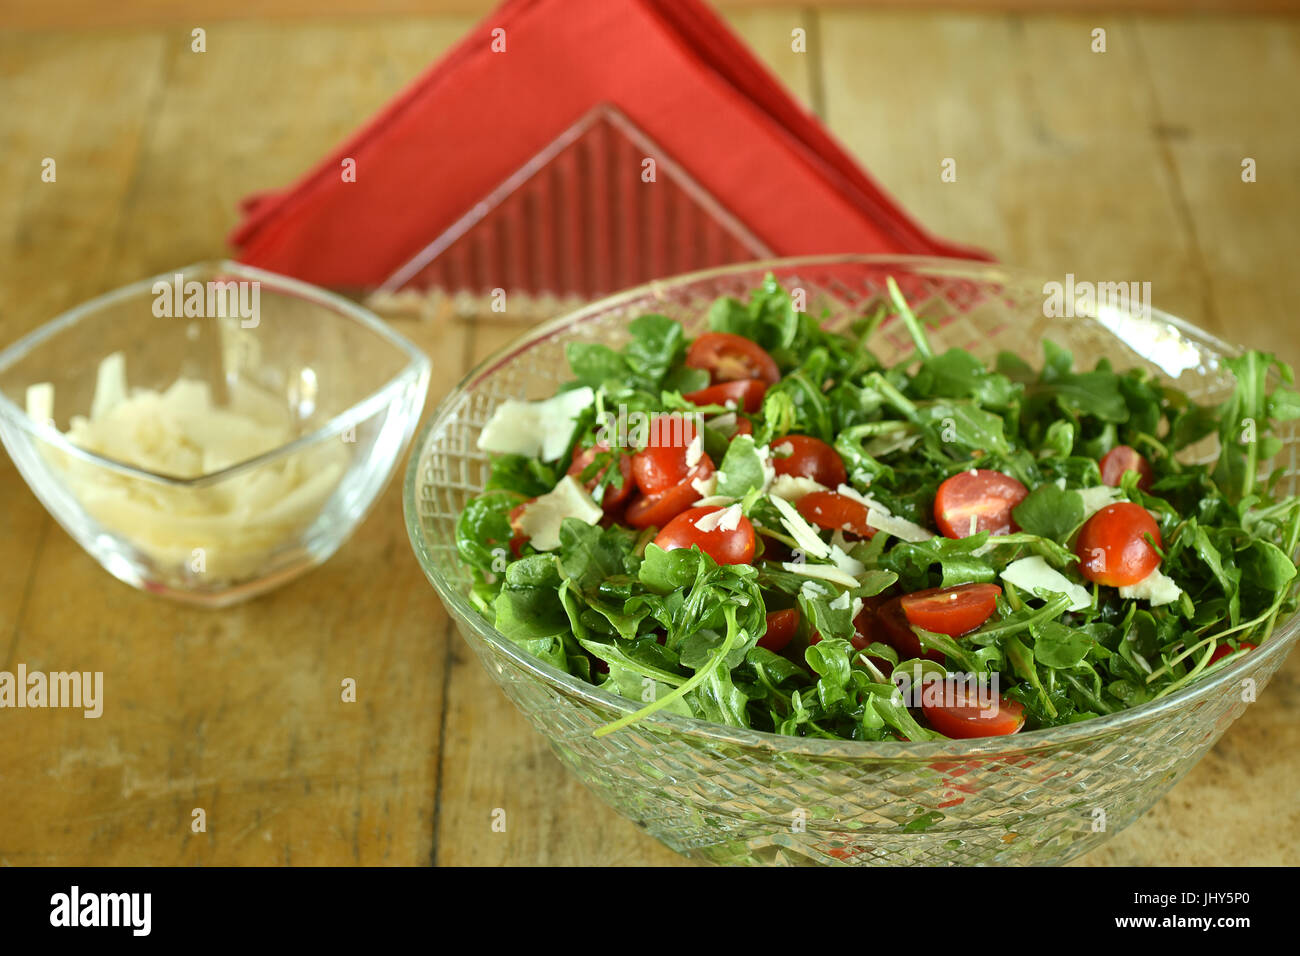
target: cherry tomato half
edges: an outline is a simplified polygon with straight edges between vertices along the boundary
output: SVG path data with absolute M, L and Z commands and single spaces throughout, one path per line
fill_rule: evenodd
M 704 517 L 726 510 L 717 506 L 706 506 L 686 509 L 668 522 L 654 539 L 654 544 L 666 550 L 696 546 L 720 564 L 747 564 L 752 562 L 755 550 L 755 534 L 753 526 L 749 519 L 741 515 L 736 527 L 728 530 L 720 527 L 701 529 L 699 524 Z
M 922 710 L 931 727 L 946 737 L 960 739 L 1015 734 L 1024 725 L 1024 706 L 1017 702 L 1000 696 L 996 702 L 986 701 L 991 706 L 985 707 L 967 685 L 953 680 L 937 678 L 926 682 L 921 689 Z
M 828 488 L 834 489 L 847 481 L 847 472 L 840 456 L 830 445 L 812 436 L 790 434 L 772 443 L 772 465 L 776 474 L 807 477 Z
M 523 531 L 521 527 L 521 518 L 526 507 L 537 499 L 530 498 L 511 509 L 508 514 L 508 520 L 513 533 L 509 546 L 512 554 L 516 559 L 520 557 L 523 545 L 530 539 Z
M 787 609 L 776 611 L 768 612 L 766 616 L 766 628 L 763 637 L 758 640 L 757 645 L 773 652 L 779 652 L 787 646 L 797 631 L 800 617 L 798 609 Z
M 709 372 L 713 383 L 726 382 L 742 379 L 760 379 L 771 385 L 781 378 L 779 368 L 772 358 L 761 346 L 746 338 L 731 333 L 711 332 L 700 336 L 691 343 L 686 353 L 685 364 L 689 367 L 701 369 Z
M 738 379 L 717 384 L 683 395 L 685 399 L 696 405 L 723 405 L 750 413 L 759 412 L 768 384 L 765 380 L 758 379 Z
M 616 488 L 612 483 L 606 486 L 600 504 L 605 511 L 611 511 L 624 502 L 633 492 L 632 468 L 629 456 L 620 452 L 615 457 L 622 476 L 621 486 Z M 611 450 L 606 442 L 600 442 L 588 448 L 575 448 L 572 463 L 567 473 L 581 481 L 581 474 L 595 459 L 598 454 Z M 590 493 L 609 469 L 607 464 L 585 483 L 586 488 Z
M 1118 502 L 1102 508 L 1085 522 L 1078 535 L 1075 551 L 1080 561 L 1080 573 L 1089 580 L 1103 585 L 1118 587 L 1136 584 L 1148 576 L 1160 563 L 1160 555 L 1144 538 L 1148 534 L 1157 547 L 1162 543 L 1157 523 L 1143 507 L 1130 502 Z
M 1139 452 L 1127 445 L 1117 445 L 1102 457 L 1099 464 L 1103 482 L 1110 486 L 1119 487 L 1124 473 L 1130 470 L 1139 472 L 1138 487 L 1145 491 L 1149 489 L 1154 480 L 1154 472 L 1152 466 Z
M 996 601 L 1002 590 L 997 584 L 972 583 L 945 588 L 932 588 L 905 595 L 899 599 L 902 611 L 909 623 L 929 631 L 956 637 L 976 629 L 991 617 L 996 609 Z
M 1028 494 L 1027 488 L 1016 479 L 1002 473 L 985 469 L 974 469 L 953 475 L 940 485 L 935 496 L 934 512 L 937 525 L 944 536 L 951 538 L 962 538 L 985 531 L 995 535 L 1009 533 L 1017 529 L 1011 512 Z
M 912 630 L 908 619 L 902 607 L 902 597 L 891 599 L 881 606 L 876 615 L 884 641 L 898 653 L 900 660 L 923 658 L 933 660 L 939 663 L 944 663 L 946 659 L 941 652 L 924 650 L 918 638 Z
M 1211 665 L 1234 652 L 1232 647 L 1226 643 L 1222 643 L 1216 649 L 1211 656 L 1207 666 Z M 1249 642 L 1240 642 L 1239 649 L 1245 651 L 1257 649 L 1257 645 Z
M 859 501 L 832 491 L 816 491 L 802 496 L 796 504 L 796 509 L 802 517 L 821 528 L 842 530 L 866 538 L 872 537 L 876 531 L 867 524 L 868 508 Z
M 692 418 L 678 414 L 654 415 L 650 422 L 646 447 L 632 456 L 631 468 L 638 487 L 645 495 L 653 495 L 666 490 L 680 483 L 690 468 L 687 461 L 688 451 L 697 436 L 698 430 Z
M 639 496 L 628 505 L 624 519 L 631 527 L 642 528 L 653 526 L 662 527 L 701 497 L 699 490 L 695 487 L 694 482 L 706 478 L 714 472 L 714 464 L 705 453 L 695 467 L 691 468 L 679 482 L 655 494 Z

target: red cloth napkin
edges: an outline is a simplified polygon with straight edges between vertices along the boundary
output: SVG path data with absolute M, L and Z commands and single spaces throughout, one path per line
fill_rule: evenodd
M 848 252 L 891 252 L 986 258 L 983 252 L 933 238 L 907 216 L 835 142 L 816 118 L 804 111 L 707 6 L 697 0 L 506 0 L 427 72 L 294 186 L 244 200 L 245 219 L 230 236 L 242 261 L 329 287 L 369 289 L 382 283 L 564 131 L 600 103 L 611 103 L 758 239 L 778 255 Z M 356 182 L 343 182 L 342 163 L 349 158 L 356 163 Z M 504 29 L 505 52 L 492 52 L 493 30 Z

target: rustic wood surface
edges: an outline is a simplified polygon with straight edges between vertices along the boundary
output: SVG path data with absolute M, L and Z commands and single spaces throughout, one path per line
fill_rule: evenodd
M 136 592 L 112 579 L 49 518 L 6 457 L 0 457 L 0 668 L 101 670 L 105 676 L 105 716 L 90 721 L 71 711 L 0 711 L 0 864 L 675 864 L 683 861 L 597 801 L 557 762 L 481 670 L 421 575 L 406 541 L 396 481 L 352 541 L 333 560 L 269 596 L 221 613 L 188 609 Z M 1300 90 L 1300 23 L 1282 19 L 965 15 L 770 7 L 728 13 L 740 33 L 888 188 L 929 227 L 1050 275 L 1152 282 L 1154 302 L 1230 339 L 1300 359 L 1294 303 L 1300 300 L 1300 142 L 1295 121 Z M 4 32 L 0 44 L 0 345 L 92 295 L 171 266 L 221 255 L 241 195 L 291 181 L 471 26 L 466 17 L 212 23 L 205 55 L 191 53 L 188 28 Z M 1300 863 L 1300 655 L 1295 657 L 1206 759 L 1142 820 L 1081 861 L 1086 864 Z M 406 319 L 395 324 L 436 359 L 430 408 L 470 364 L 520 334 L 519 324 Z M 808 30 L 808 53 L 790 51 L 792 28 Z M 1091 53 L 1091 29 L 1106 28 L 1108 52 Z M 40 182 L 42 158 L 57 159 L 57 183 Z M 342 678 L 356 678 L 358 702 L 340 702 Z M 1257 160 L 1258 182 L 1241 182 L 1242 158 Z M 956 160 L 957 182 L 940 182 L 940 163 Z M 207 811 L 206 833 L 191 832 L 192 809 Z M 506 833 L 492 831 L 493 809 L 507 809 Z

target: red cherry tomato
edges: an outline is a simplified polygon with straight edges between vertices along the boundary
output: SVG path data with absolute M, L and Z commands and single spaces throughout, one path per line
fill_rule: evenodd
M 621 486 L 616 488 L 612 483 L 605 488 L 603 497 L 600 503 L 604 510 L 609 511 L 623 503 L 633 492 L 632 468 L 629 456 L 619 452 L 616 458 L 622 477 Z M 603 441 L 588 448 L 575 448 L 572 463 L 567 473 L 579 480 L 582 472 L 595 460 L 597 454 L 610 451 L 608 444 Z M 608 469 L 608 464 L 586 482 L 585 486 L 589 492 L 593 491 Z
M 1148 576 L 1160 563 L 1160 554 L 1144 539 L 1148 534 L 1157 547 L 1162 543 L 1157 523 L 1143 507 L 1130 502 L 1119 502 L 1102 508 L 1085 522 L 1078 535 L 1075 550 L 1080 560 L 1080 573 L 1089 580 L 1103 585 L 1118 587 L 1136 584 Z
M 516 559 L 520 557 L 522 548 L 529 538 L 523 531 L 521 527 L 521 520 L 524 509 L 537 498 L 530 498 L 511 509 L 507 516 L 513 535 L 509 543 L 510 551 Z
M 640 528 L 655 526 L 661 527 L 702 497 L 694 482 L 714 473 L 713 461 L 705 453 L 694 468 L 690 469 L 679 482 L 655 494 L 639 496 L 627 506 L 624 519 L 631 527 Z
M 654 539 L 654 543 L 665 550 L 697 546 L 720 564 L 747 564 L 752 562 L 755 550 L 755 533 L 752 523 L 742 515 L 734 529 L 726 530 L 716 527 L 706 531 L 697 526 L 704 517 L 726 510 L 717 506 L 707 506 L 686 509 L 668 522 Z
M 758 640 L 757 645 L 773 652 L 779 652 L 787 646 L 797 631 L 800 615 L 797 609 L 783 610 L 768 612 L 766 616 L 766 629 L 763 637 Z
M 838 453 L 829 445 L 815 437 L 790 434 L 772 443 L 772 465 L 776 474 L 807 477 L 828 488 L 834 489 L 848 480 L 846 470 Z
M 697 429 L 693 419 L 679 414 L 665 414 L 652 416 L 646 447 L 632 456 L 631 468 L 638 486 L 645 495 L 653 495 L 677 485 L 689 470 L 687 459 L 688 450 L 697 435 Z
M 801 497 L 796 504 L 796 509 L 802 517 L 821 528 L 842 530 L 866 538 L 872 537 L 876 531 L 867 524 L 868 508 L 859 501 L 832 491 L 815 491 Z
M 723 405 L 750 413 L 755 413 L 761 409 L 763 397 L 769 385 L 766 381 L 759 379 L 738 379 L 717 384 L 683 395 L 685 399 L 696 405 Z
M 1011 510 L 1029 494 L 1027 488 L 1016 479 L 1002 473 L 985 469 L 974 469 L 954 475 L 943 482 L 937 490 L 934 508 L 936 522 L 943 535 L 950 538 L 962 538 L 985 531 L 995 534 L 1006 534 L 1016 530 Z
M 1127 445 L 1116 445 L 1100 459 L 1100 469 L 1103 482 L 1108 486 L 1120 487 L 1122 475 L 1127 471 L 1132 470 L 1139 473 L 1138 487 L 1145 491 L 1149 489 L 1154 480 L 1154 472 L 1151 465 L 1139 452 Z
M 899 598 L 902 610 L 909 623 L 929 631 L 956 637 L 980 627 L 996 611 L 996 600 L 1003 590 L 996 584 L 972 583 L 952 587 L 925 589 Z
M 961 739 L 1015 734 L 1024 725 L 1024 707 L 1020 703 L 1001 697 L 987 709 L 964 683 L 936 678 L 921 688 L 922 711 L 933 729 L 950 738 Z
M 1207 666 L 1211 665 L 1232 653 L 1233 649 L 1229 644 L 1223 643 L 1218 646 L 1211 656 Z M 1239 648 L 1245 651 L 1257 649 L 1257 645 L 1249 642 L 1241 642 Z
M 946 660 L 943 654 L 937 651 L 926 651 L 913 631 L 902 606 L 902 598 L 893 598 L 882 605 L 875 615 L 880 625 L 880 632 L 885 642 L 898 653 L 900 660 L 923 658 L 942 663 Z
M 753 341 L 732 333 L 710 332 L 700 336 L 692 342 L 686 353 L 685 364 L 689 367 L 701 369 L 709 372 L 713 383 L 726 382 L 742 379 L 760 379 L 771 385 L 781 378 L 779 367 L 767 352 Z

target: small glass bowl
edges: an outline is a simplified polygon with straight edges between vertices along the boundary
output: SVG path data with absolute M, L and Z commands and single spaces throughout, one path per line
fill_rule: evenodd
M 424 406 L 430 360 L 363 307 L 307 284 L 230 261 L 195 264 L 112 291 L 57 317 L 0 352 L 0 439 L 34 493 L 64 529 L 111 574 L 130 585 L 186 602 L 215 607 L 229 605 L 271 589 L 329 558 L 356 528 L 390 478 Z M 247 460 L 239 460 L 239 444 L 214 453 L 185 452 L 199 464 L 183 476 L 120 461 L 69 440 L 73 419 L 91 415 L 102 360 L 116 352 L 121 356 L 127 395 L 165 392 L 181 379 L 220 412 L 256 422 L 267 438 Z M 42 382 L 53 386 L 51 417 L 40 422 L 27 413 L 28 388 Z M 214 447 L 232 439 L 231 419 L 211 418 Z M 158 428 L 126 423 L 147 447 Z
M 770 271 L 788 289 L 806 294 L 806 311 L 836 331 L 888 300 L 886 279 L 894 277 L 919 316 L 938 325 L 929 333 L 936 352 L 955 346 L 990 361 L 1003 349 L 1038 364 L 1044 338 L 1066 346 L 1083 367 L 1105 356 L 1119 368 L 1141 367 L 1205 404 L 1218 403 L 1235 383 L 1222 359 L 1238 350 L 1166 313 L 1070 299 L 1067 317 L 1048 307 L 1044 279 L 996 264 L 913 257 L 844 255 L 747 263 L 654 282 L 594 303 L 535 329 L 470 372 L 433 412 L 408 464 L 403 496 L 408 532 L 421 567 L 484 667 L 567 767 L 604 801 L 673 849 L 700 861 L 730 864 L 801 865 L 1058 865 L 1094 848 L 1136 820 L 1189 771 L 1258 695 L 1300 638 L 1300 614 L 1279 621 L 1269 641 L 1236 662 L 1169 695 L 1105 717 L 1003 737 L 920 742 L 820 740 L 739 729 L 663 712 L 602 738 L 592 731 L 642 706 L 554 668 L 508 641 L 467 599 L 472 576 L 456 550 L 456 522 L 466 503 L 483 488 L 490 457 L 476 446 L 482 427 L 503 400 L 547 397 L 571 375 L 564 350 L 572 341 L 624 345 L 630 320 L 650 311 L 682 320 L 689 336 L 705 330 L 710 306 L 719 295 L 746 297 Z M 1283 444 L 1272 464 L 1286 469 L 1278 493 L 1300 494 L 1300 426 L 1287 421 L 1274 430 Z M 891 316 L 870 343 L 882 362 L 899 362 L 915 348 L 902 324 Z M 1192 459 L 1213 460 L 1217 439 L 1189 448 Z

